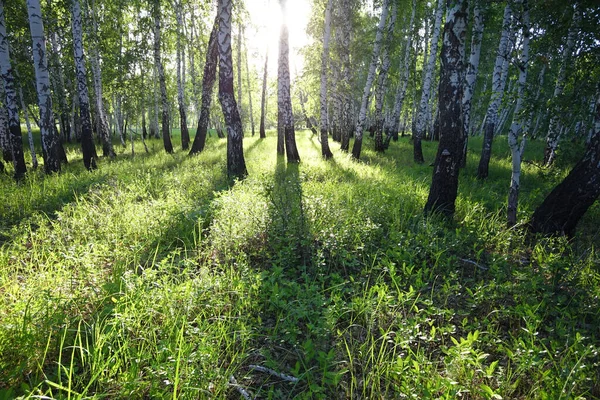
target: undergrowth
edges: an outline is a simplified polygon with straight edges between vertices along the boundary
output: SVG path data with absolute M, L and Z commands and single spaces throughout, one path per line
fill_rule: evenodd
M 248 179 L 232 182 L 225 177 L 225 140 L 211 139 L 202 155 L 189 158 L 186 153 L 164 154 L 159 141 L 149 140 L 150 152 L 122 150 L 115 161 L 101 160 L 98 171 L 85 172 L 77 146 L 68 149 L 70 164 L 59 174 L 47 176 L 31 170 L 23 182 L 14 184 L 9 175 L 1 175 L 0 272 L 0 398 L 94 398 L 240 398 L 242 388 L 254 398 L 296 398 L 583 399 L 600 398 L 600 338 L 598 245 L 600 214 L 597 204 L 588 212 L 574 240 L 526 238 L 520 230 L 505 228 L 505 202 L 510 173 L 510 160 L 504 137 L 498 139 L 487 182 L 474 179 L 480 140 L 472 139 L 467 168 L 462 173 L 454 223 L 422 216 L 432 172 L 430 166 L 411 163 L 411 143 L 404 137 L 381 156 L 365 148 L 362 162 L 355 162 L 338 150 L 327 163 L 320 158 L 318 138 L 300 130 L 298 138 L 302 164 L 289 164 L 275 155 L 275 138 L 245 138 Z M 543 144 L 531 142 L 526 150 L 519 215 L 522 223 L 575 161 L 564 157 L 553 171 L 538 167 Z M 426 157 L 432 161 L 436 143 L 423 143 Z M 290 377 L 286 378 L 255 369 L 255 365 Z

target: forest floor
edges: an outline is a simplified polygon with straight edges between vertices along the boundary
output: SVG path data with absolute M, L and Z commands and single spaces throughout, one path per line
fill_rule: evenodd
M 408 137 L 392 143 L 385 155 L 372 152 L 372 140 L 366 139 L 362 162 L 354 162 L 333 143 L 334 160 L 323 162 L 317 137 L 300 130 L 297 135 L 302 163 L 290 165 L 276 155 L 273 131 L 267 139 L 245 138 L 244 143 L 249 176 L 244 181 L 228 182 L 225 172 L 225 140 L 209 138 L 207 150 L 194 158 L 179 150 L 173 155 L 164 154 L 160 140 L 149 140 L 149 155 L 136 143 L 136 154 L 119 146 L 116 160 L 101 160 L 98 171 L 85 172 L 77 145 L 68 146 L 69 163 L 60 174 L 45 176 L 41 170 L 30 172 L 24 182 L 17 184 L 6 174 L 0 178 L 0 398 L 76 399 L 207 398 L 284 398 L 549 399 L 600 398 L 600 206 L 596 203 L 581 222 L 574 240 L 527 238 L 520 229 L 506 229 L 505 216 L 511 164 L 505 137 L 497 137 L 488 180 L 480 182 L 475 177 L 481 140 L 471 139 L 468 166 L 461 174 L 455 221 L 422 218 L 432 172 L 431 165 L 437 143 L 424 143 L 426 165 L 414 165 Z M 525 156 L 520 208 L 521 225 L 574 162 L 577 151 L 564 151 L 551 171 L 539 167 L 543 143 L 529 142 Z

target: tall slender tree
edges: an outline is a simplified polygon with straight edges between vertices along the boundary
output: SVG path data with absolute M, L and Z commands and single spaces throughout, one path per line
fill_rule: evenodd
M 167 153 L 173 153 L 173 148 L 170 135 L 169 104 L 167 95 L 166 82 L 164 71 L 161 59 L 161 25 L 160 18 L 161 14 L 160 5 L 160 0 L 153 0 L 154 32 L 154 58 L 161 94 L 162 116 L 162 132 L 164 148 Z
M 321 64 L 320 102 L 320 125 L 321 151 L 323 158 L 328 159 L 334 157 L 329 147 L 328 138 L 328 126 L 327 103 L 327 82 L 329 59 L 329 46 L 331 27 L 331 11 L 333 0 L 328 0 L 325 11 L 324 33 L 323 42 L 323 50 Z
M 248 52 L 245 35 L 243 35 L 244 41 L 246 75 L 248 91 L 249 111 L 249 116 L 251 127 L 252 136 L 256 135 L 255 134 L 255 127 L 253 114 L 252 97 L 252 86 L 250 73 L 249 66 L 248 56 Z
M 243 153 L 243 140 L 241 120 L 234 95 L 233 84 L 233 69 L 231 41 L 232 0 L 219 0 L 219 8 L 218 13 L 219 23 L 217 40 L 219 53 L 219 98 L 225 121 L 227 128 L 227 170 L 230 177 L 244 178 L 247 174 L 247 171 Z
M 286 18 L 287 9 L 286 11 L 287 0 L 280 0 L 280 4 L 282 9 L 283 19 L 280 32 L 279 47 L 278 70 L 278 114 L 280 114 L 281 126 L 277 128 L 282 130 L 285 138 L 285 151 L 288 162 L 300 162 L 300 158 L 296 144 L 295 137 L 295 132 L 290 90 L 289 50 L 289 35 Z
M 392 136 L 398 137 L 400 115 L 403 106 L 408 84 L 410 73 L 410 52 L 412 45 L 413 32 L 416 10 L 416 0 L 412 0 L 412 10 L 409 24 L 406 29 L 406 34 L 407 38 L 405 43 L 404 54 L 402 59 L 402 63 L 400 67 L 401 75 L 397 88 L 395 97 L 394 106 L 391 117 L 390 130 L 386 139 L 388 143 Z
M 483 6 L 480 1 L 476 1 L 473 10 L 473 16 L 474 24 L 472 32 L 470 51 L 470 55 L 468 60 L 464 85 L 464 91 L 462 103 L 463 105 L 464 141 L 463 154 L 460 164 L 461 168 L 466 166 L 467 152 L 467 147 L 470 128 L 471 105 L 478 73 L 482 40 L 484 28 L 484 17 Z
M 529 7 L 528 0 L 520 0 L 521 6 L 521 28 L 523 37 L 522 44 L 521 56 L 518 67 L 519 69 L 517 102 L 513 114 L 513 119 L 508 136 L 508 143 L 511 151 L 512 161 L 512 168 L 510 188 L 508 196 L 507 213 L 507 218 L 508 226 L 511 227 L 515 225 L 517 221 L 517 213 L 521 171 L 521 162 L 525 145 L 525 136 L 523 136 L 520 146 L 518 140 L 524 123 L 523 106 L 529 59 L 530 27 Z
M 352 80 L 353 82 L 350 54 L 350 47 L 352 35 L 352 10 L 353 0 L 337 0 L 338 3 L 334 9 L 337 11 L 337 19 L 340 27 L 336 29 L 335 36 L 340 60 L 339 63 L 341 71 L 339 75 L 341 75 L 337 82 L 337 89 L 339 100 L 339 113 L 340 121 L 336 122 L 340 130 L 340 142 L 341 150 L 347 152 L 349 149 L 350 137 L 353 131 L 355 125 L 352 110 L 353 99 L 351 94 Z
M 268 64 L 268 47 L 265 53 L 265 61 L 264 68 L 262 85 L 261 106 L 261 111 L 259 131 L 260 138 L 266 138 L 265 125 L 266 101 L 267 84 Z
M 550 111 L 551 116 L 546 139 L 546 145 L 544 153 L 544 165 L 549 166 L 554 162 L 555 154 L 560 138 L 560 118 L 558 104 L 559 99 L 564 90 L 567 70 L 570 64 L 572 55 L 581 18 L 581 12 L 576 5 L 573 15 L 571 25 L 568 32 L 565 50 L 562 55 L 563 57 L 559 71 L 557 76 L 552 100 L 553 104 Z
M 39 122 L 41 133 L 41 138 L 44 161 L 44 165 L 46 173 L 51 173 L 60 171 L 60 153 L 59 148 L 60 144 L 57 136 L 55 135 L 53 127 L 52 98 L 50 91 L 50 82 L 48 66 L 45 35 L 40 4 L 39 0 L 27 0 L 27 6 L 32 43 L 34 66 L 36 77 L 36 86 L 38 97 L 38 103 L 40 111 L 40 118 Z
M 494 134 L 498 117 L 498 111 L 504 90 L 504 84 L 506 80 L 503 69 L 508 65 L 507 59 L 509 55 L 509 38 L 511 29 L 512 9 L 509 1 L 504 10 L 502 30 L 493 73 L 492 88 L 492 93 L 486 115 L 484 127 L 484 133 L 482 149 L 477 176 L 480 180 L 487 178 L 489 169 L 489 162 L 491 157 Z
M 378 62 L 381 47 L 383 39 L 383 33 L 388 12 L 389 4 L 389 0 L 384 0 L 382 6 L 382 10 L 379 23 L 378 25 L 369 68 L 367 78 L 363 92 L 360 111 L 357 120 L 354 134 L 355 138 L 352 151 L 352 157 L 358 160 L 360 157 L 362 146 L 362 140 L 367 108 L 371 94 L 371 90 L 375 76 L 375 72 Z
M 212 100 L 214 83 L 216 79 L 216 72 L 219 55 L 219 50 L 217 40 L 219 29 L 219 16 L 217 16 L 214 21 L 208 44 L 202 82 L 201 107 L 199 111 L 199 117 L 197 131 L 190 151 L 190 155 L 203 151 L 205 144 L 210 114 L 210 108 Z
M 440 125 L 441 136 L 434 165 L 432 182 L 428 199 L 425 208 L 425 213 L 438 212 L 450 218 L 454 213 L 457 194 L 459 174 L 459 163 L 462 156 L 462 145 L 464 137 L 461 107 L 463 90 L 465 39 L 468 10 L 467 0 L 447 0 L 446 20 L 444 30 L 441 60 L 439 95 Z
M 11 156 L 14 167 L 14 176 L 16 180 L 22 179 L 26 172 L 26 167 L 24 157 L 18 103 L 13 71 L 11 64 L 8 39 L 6 29 L 3 0 L 0 0 L 0 74 L 4 83 L 4 98 L 8 114 L 8 141 L 10 146 Z
M 423 163 L 424 161 L 421 142 L 425 134 L 427 119 L 427 112 L 433 77 L 434 69 L 437 57 L 437 50 L 443 13 L 444 9 L 445 0 L 438 0 L 435 18 L 433 33 L 431 40 L 431 47 L 425 71 L 421 97 L 419 105 L 413 133 L 414 162 L 419 163 Z
M 79 101 L 81 125 L 82 127 L 81 142 L 84 166 L 90 171 L 97 168 L 96 160 L 97 156 L 95 147 L 92 137 L 92 123 L 91 123 L 89 102 L 85 61 L 83 49 L 83 38 L 82 29 L 83 25 L 81 9 L 79 0 L 72 0 L 72 29 L 73 35 L 74 57 L 76 69 L 76 76 Z
M 186 151 L 189 147 L 190 138 L 188 129 L 187 120 L 184 86 L 184 79 L 182 79 L 182 63 L 185 64 L 185 60 L 182 56 L 183 50 L 183 46 L 181 42 L 183 23 L 183 9 L 181 0 L 177 0 L 175 3 L 175 11 L 177 24 L 176 35 L 176 63 L 177 79 L 178 97 L 177 95 L 178 103 L 178 108 L 180 119 L 180 126 L 182 149 Z

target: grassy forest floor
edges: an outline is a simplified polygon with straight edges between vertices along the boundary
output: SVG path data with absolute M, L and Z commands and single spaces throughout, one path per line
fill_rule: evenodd
M 149 155 L 139 146 L 134 157 L 119 145 L 115 161 L 102 159 L 96 172 L 85 172 L 77 145 L 68 146 L 69 165 L 59 174 L 47 177 L 41 171 L 29 172 L 25 181 L 17 185 L 7 174 L 0 178 L 0 398 L 117 399 L 166 398 L 241 398 L 242 387 L 255 398 L 343 398 L 542 399 L 600 398 L 600 275 L 598 247 L 600 240 L 600 207 L 597 202 L 582 221 L 575 239 L 527 239 L 519 229 L 506 230 L 505 215 L 511 163 L 505 137 L 497 137 L 488 181 L 480 182 L 475 177 L 481 140 L 471 139 L 468 166 L 461 174 L 455 221 L 424 220 L 422 212 L 431 179 L 432 167 L 413 164 L 410 139 L 402 138 L 383 155 L 373 153 L 371 140 L 367 138 L 362 162 L 353 162 L 333 144 L 334 160 L 321 161 L 319 141 L 306 130 L 297 133 L 302 164 L 290 165 L 276 155 L 273 131 L 267 139 L 246 138 L 244 142 L 249 178 L 229 183 L 225 173 L 225 140 L 209 138 L 207 150 L 194 158 L 179 150 L 173 155 L 164 154 L 160 140 L 149 140 Z M 528 143 L 519 212 L 523 223 L 578 157 L 576 150 L 563 151 L 552 171 L 536 166 L 543 153 L 541 142 Z M 256 370 L 254 364 L 298 378 L 297 382 Z M 425 158 L 432 162 L 437 143 L 424 143 Z

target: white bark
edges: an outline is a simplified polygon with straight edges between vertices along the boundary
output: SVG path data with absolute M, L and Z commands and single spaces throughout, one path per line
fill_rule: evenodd
M 363 92 L 359 114 L 355 129 L 355 139 L 352 154 L 355 159 L 359 159 L 361 150 L 364 125 L 366 117 L 367 107 L 370 99 L 371 91 L 375 75 L 375 71 L 377 66 L 383 38 L 383 33 L 388 12 L 389 4 L 389 0 L 383 0 L 382 9 L 380 20 L 377 29 L 371 60 L 365 85 Z
M 577 8 L 574 12 L 569 30 L 567 36 L 567 40 L 566 47 L 563 53 L 563 57 L 556 81 L 552 102 L 557 102 L 563 92 L 566 78 L 566 70 L 570 63 L 580 22 L 581 16 L 580 10 Z M 553 162 L 555 158 L 555 154 L 560 138 L 560 120 L 558 107 L 556 105 L 550 110 L 551 116 L 547 135 L 544 162 L 546 166 L 550 166 Z
M 193 48 L 193 43 L 195 43 L 195 12 L 193 7 L 191 11 L 190 36 L 191 40 L 188 41 L 188 55 L 190 66 L 190 71 L 192 86 L 192 93 L 194 104 L 195 109 L 199 116 L 200 110 L 200 106 L 198 92 L 198 88 L 196 84 L 196 79 L 195 58 Z
M 242 28 L 241 23 L 238 26 L 237 49 L 237 78 L 238 90 L 237 103 L 241 121 L 243 127 L 243 120 L 242 99 L 242 75 L 241 70 L 242 72 L 241 63 L 242 65 L 241 58 L 241 48 Z
M 173 153 L 173 147 L 171 142 L 170 133 L 169 110 L 169 105 L 166 87 L 165 76 L 160 54 L 161 48 L 160 42 L 161 38 L 161 34 L 160 17 L 161 13 L 159 0 L 154 0 L 153 8 L 154 18 L 154 59 L 158 76 L 161 95 L 162 115 L 162 134 L 164 147 L 167 153 Z
M 508 201 L 508 222 L 509 226 L 514 226 L 516 222 L 519 189 L 520 185 L 521 167 L 522 157 L 525 145 L 525 137 L 524 135 L 520 147 L 518 141 L 523 124 L 523 117 L 522 113 L 529 59 L 530 28 L 528 0 L 521 0 L 522 4 L 522 32 L 523 38 L 521 58 L 519 65 L 518 90 L 517 101 L 513 116 L 513 121 L 508 136 L 508 143 L 511 151 L 512 161 L 512 170 Z
M 397 88 L 393 110 L 391 118 L 391 128 L 390 130 L 392 135 L 397 135 L 398 131 L 400 115 L 402 109 L 410 75 L 410 52 L 412 44 L 413 30 L 416 8 L 416 0 L 412 0 L 412 8 L 410 22 L 407 28 L 407 38 L 401 68 L 402 74 Z
M 248 56 L 248 52 L 246 43 L 246 39 L 244 35 L 244 44 L 245 62 L 247 82 L 247 87 L 249 106 L 249 115 L 251 127 L 252 136 L 256 135 L 255 134 L 255 127 L 253 115 L 252 96 L 252 85 L 250 73 L 249 68 Z
M 331 26 L 331 16 L 332 0 L 328 0 L 325 12 L 324 34 L 323 41 L 323 50 L 321 64 L 320 100 L 320 134 L 322 149 L 322 156 L 329 159 L 332 155 L 328 145 L 328 124 L 327 101 L 327 83 L 329 59 L 329 46 Z
M 36 86 L 40 111 L 40 126 L 44 159 L 45 169 L 47 173 L 58 172 L 60 169 L 60 164 L 58 148 L 59 144 L 58 139 L 54 133 L 53 126 L 52 101 L 50 90 L 50 81 L 48 67 L 47 55 L 44 32 L 44 28 L 39 0 L 27 0 L 27 6 L 33 51 L 34 65 L 36 77 Z
M 437 55 L 437 51 L 440 34 L 440 30 L 445 1 L 443 0 L 438 0 L 435 18 L 433 34 L 431 40 L 431 46 L 429 56 L 426 67 L 423 84 L 421 98 L 418 109 L 417 118 L 415 124 L 415 130 L 414 134 L 415 138 L 420 139 L 423 137 L 426 125 L 427 109 L 428 105 L 434 68 L 436 63 Z M 424 46 L 428 46 L 426 42 Z
M 469 59 L 467 65 L 464 88 L 463 99 L 463 106 L 464 130 L 466 137 L 470 131 L 471 119 L 471 104 L 478 72 L 478 68 L 480 59 L 480 55 L 481 45 L 484 27 L 484 14 L 482 11 L 482 7 L 480 2 L 476 2 L 474 8 L 474 17 L 473 15 L 474 25 L 472 35 L 470 53 Z
M 8 135 L 16 179 L 20 179 L 26 172 L 26 167 L 24 159 L 23 152 L 17 95 L 14 77 L 10 59 L 9 46 L 4 15 L 3 2 L 0 0 L 0 74 L 4 83 L 4 97 L 5 103 L 8 113 L 8 127 L 9 125 Z

